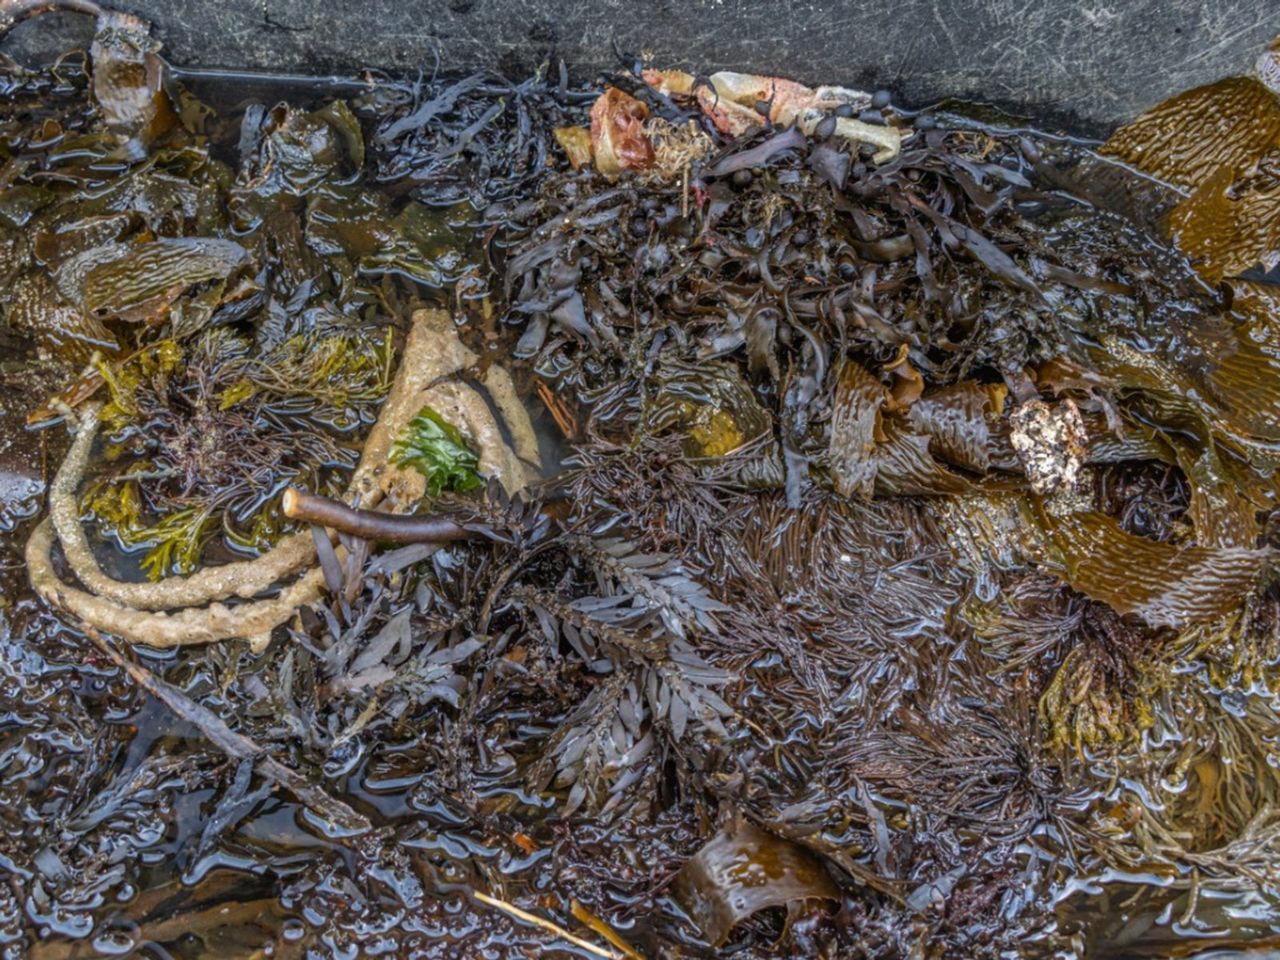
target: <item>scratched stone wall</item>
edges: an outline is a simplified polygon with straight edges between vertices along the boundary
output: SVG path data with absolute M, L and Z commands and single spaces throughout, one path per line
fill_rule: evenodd
M 804 80 L 890 88 L 901 102 L 917 106 L 948 96 L 980 99 L 1095 130 L 1123 121 L 1178 90 L 1244 71 L 1280 27 L 1280 0 L 834 0 L 825 3 L 794 0 L 523 0 L 124 0 L 116 5 L 151 19 L 172 63 L 193 67 L 324 73 L 379 67 L 399 71 L 430 68 L 437 52 L 446 66 L 494 68 L 518 75 L 554 49 L 581 75 L 618 65 L 616 50 L 651 55 L 659 64 L 704 70 L 733 69 L 777 73 Z M 19 26 L 1 48 L 27 58 L 83 33 L 82 16 L 53 13 Z

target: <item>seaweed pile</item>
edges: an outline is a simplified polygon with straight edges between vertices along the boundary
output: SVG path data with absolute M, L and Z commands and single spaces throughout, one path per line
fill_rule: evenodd
M 360 96 L 302 107 L 241 104 L 232 124 L 174 83 L 140 21 L 102 13 L 93 49 L 36 72 L 6 64 L 0 106 L 0 258 L 4 328 L 59 389 L 29 402 L 32 423 L 79 425 L 42 520 L 22 506 L 0 544 L 2 678 L 0 944 L 14 957 L 459 955 L 968 957 L 1190 955 L 1207 946 L 1269 947 L 1280 934 L 1280 589 L 1274 570 L 1280 401 L 1274 139 L 1280 107 L 1267 70 L 1181 95 L 1098 145 L 951 112 L 896 109 L 889 97 L 722 73 L 705 79 L 636 67 L 581 87 L 556 63 L 520 84 L 485 75 L 372 76 Z M 182 625 L 189 605 L 231 625 L 205 647 L 124 652 L 125 624 L 81 622 L 64 599 L 74 581 Z M 494 430 L 451 419 L 432 391 L 488 397 Z M 63 586 L 18 589 L 28 537 Z M 532 463 L 521 399 L 553 471 L 531 483 Z M 248 610 L 275 603 L 274 629 L 247 629 Z

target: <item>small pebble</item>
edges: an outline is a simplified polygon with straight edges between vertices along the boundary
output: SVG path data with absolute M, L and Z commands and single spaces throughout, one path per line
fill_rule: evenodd
M 833 111 L 834 115 L 839 118 L 852 118 L 854 115 L 854 110 L 852 104 L 846 103 L 842 103 Z
M 892 95 L 890 91 L 882 89 L 874 92 L 871 98 L 870 105 L 874 110 L 882 110 L 888 106 L 892 100 Z
M 829 115 L 821 120 L 814 129 L 814 137 L 820 140 L 824 140 L 829 138 L 834 135 L 837 123 L 837 117 Z
M 879 110 L 866 110 L 861 113 L 858 118 L 861 122 L 874 125 L 885 125 L 885 120 L 882 114 Z
M 936 120 L 931 115 L 921 114 L 915 118 L 913 126 L 916 130 L 925 131 L 936 128 L 937 124 Z
M 732 174 L 731 182 L 734 187 L 740 189 L 748 187 L 752 182 L 754 178 L 752 172 L 747 169 L 739 169 Z

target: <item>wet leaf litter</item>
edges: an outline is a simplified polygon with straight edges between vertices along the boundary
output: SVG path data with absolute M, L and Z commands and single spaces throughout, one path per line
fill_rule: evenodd
M 584 85 L 555 60 L 524 81 L 438 69 L 405 79 L 371 73 L 357 92 L 293 91 L 279 102 L 201 94 L 198 76 L 180 84 L 142 20 L 77 4 L 98 18 L 94 44 L 38 71 L 5 63 L 0 113 L 1 377 L 34 385 L 0 403 L 0 544 L 3 749 L 0 938 L 6 956 L 866 956 L 1155 956 L 1274 946 L 1280 863 L 1275 496 L 1280 424 L 1275 153 L 1277 49 L 1262 52 L 1253 72 L 1179 95 L 1097 145 L 958 110 L 907 111 L 886 95 L 742 74 L 695 76 L 633 63 Z

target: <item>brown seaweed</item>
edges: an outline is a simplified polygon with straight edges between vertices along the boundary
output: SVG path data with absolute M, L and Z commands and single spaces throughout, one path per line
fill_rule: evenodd
M 1101 151 L 1124 161 L 1149 174 L 1189 190 L 1198 189 L 1220 169 L 1241 170 L 1273 147 L 1280 130 L 1280 100 L 1262 81 L 1251 77 L 1234 77 L 1176 95 L 1112 134 Z
M 1237 607 L 1271 563 L 1269 551 L 1235 547 L 1182 546 L 1154 541 L 1125 532 L 1110 518 L 1088 513 L 1073 513 L 1056 517 L 1043 514 L 1039 522 L 1046 535 L 1033 551 L 1041 565 L 1063 577 L 1072 587 L 1124 614 L 1134 613 L 1152 626 L 1180 626 L 1214 619 Z
M 740 818 L 734 818 L 682 867 L 674 882 L 673 893 L 713 947 L 719 948 L 727 941 L 737 925 L 762 910 L 778 906 L 791 907 L 814 901 L 838 902 L 837 889 L 819 862 L 802 848 L 776 837 Z
M 1269 285 L 1231 275 L 1272 240 L 1243 216 L 1271 202 L 1266 161 L 1213 179 L 1173 216 L 1182 252 L 1152 232 L 1190 183 L 1144 194 L 1122 163 L 1090 157 L 1114 178 L 1080 183 L 1087 147 L 939 113 L 910 119 L 881 95 L 867 121 L 903 147 L 885 163 L 819 125 L 726 136 L 705 116 L 706 82 L 662 91 L 623 73 L 606 81 L 644 106 L 657 164 L 611 180 L 559 156 L 555 131 L 581 127 L 600 86 L 576 88 L 554 63 L 525 82 L 439 71 L 413 79 L 374 76 L 351 106 L 251 105 L 236 129 L 195 108 L 174 82 L 125 89 L 143 134 L 101 124 L 88 71 L 73 58 L 58 73 L 15 74 L 1 108 L 0 269 L 10 293 L 0 345 L 74 347 L 49 410 L 74 421 L 76 404 L 108 400 L 111 428 L 85 494 L 99 525 L 122 542 L 169 543 L 157 566 L 199 566 L 192 588 L 215 576 L 227 551 L 256 553 L 285 531 L 279 492 L 293 482 L 335 493 L 385 392 L 401 324 L 420 299 L 452 303 L 476 384 L 501 368 L 556 416 L 545 447 L 571 457 L 568 469 L 514 500 L 498 484 L 396 520 L 341 511 L 337 537 L 299 535 L 319 557 L 310 602 L 269 638 L 145 656 L 146 668 L 200 725 L 213 715 L 255 753 L 234 763 L 182 733 L 35 597 L 0 605 L 6 716 L 2 857 L 15 867 L 0 912 L 120 950 L 117 909 L 178 951 L 327 950 L 506 956 L 545 950 L 578 919 L 627 956 L 698 951 L 719 940 L 759 956 L 1069 955 L 1265 934 L 1274 914 L 1276 679 L 1274 301 Z M 1028 497 L 1038 441 L 1025 412 L 1076 412 L 1080 455 L 1048 499 Z M 378 826 L 358 837 L 337 836 L 253 773 L 276 762 Z M 713 882 L 701 868 L 727 843 L 748 875 L 766 861 L 791 873 L 759 887 Z M 42 582 L 81 597 L 43 526 Z M 290 910 L 217 926 L 216 910 L 284 903 Z M 407 524 L 431 540 L 389 548 L 366 540 Z M 120 63 L 147 66 L 151 45 L 124 35 Z M 0 578 L 16 584 L 21 557 L 0 539 Z M 728 844 L 734 810 L 755 830 L 753 844 Z M 1105 204 L 1154 196 L 1135 223 Z M 189 937 L 165 917 L 196 904 Z M 32 955 L 64 944 L 15 932 Z M 116 263 L 164 267 L 134 279 Z

